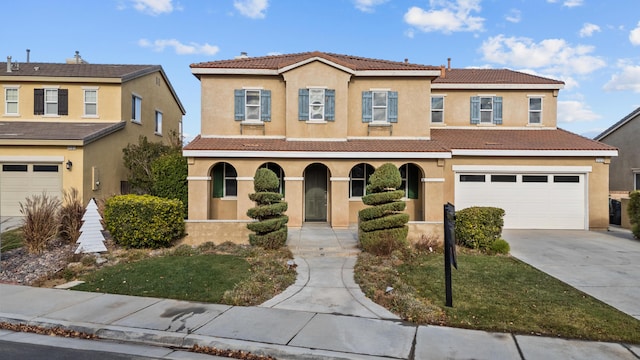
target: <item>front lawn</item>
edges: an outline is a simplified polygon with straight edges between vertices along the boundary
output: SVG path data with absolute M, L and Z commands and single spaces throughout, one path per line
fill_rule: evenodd
M 633 318 L 510 256 L 489 256 L 475 252 L 459 250 L 457 259 L 458 270 L 452 269 L 453 308 L 445 307 L 444 261 L 442 253 L 418 254 L 387 258 L 378 258 L 362 253 L 356 266 L 356 278 L 367 295 L 395 312 L 405 319 L 418 323 L 433 324 L 490 331 L 540 335 L 603 341 L 617 341 L 631 343 L 640 343 L 640 321 Z M 387 292 L 382 290 L 391 285 L 395 290 Z

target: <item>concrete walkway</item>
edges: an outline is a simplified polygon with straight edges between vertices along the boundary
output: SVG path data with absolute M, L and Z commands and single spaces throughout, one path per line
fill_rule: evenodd
M 557 359 L 639 359 L 640 346 L 488 332 L 436 326 L 418 326 L 400 321 L 363 298 L 353 283 L 353 260 L 357 250 L 353 231 L 335 231 L 315 224 L 291 231 L 289 242 L 298 264 L 299 279 L 293 287 L 271 301 L 256 307 L 241 307 L 160 299 L 0 284 L 0 322 L 21 323 L 51 327 L 60 327 L 97 335 L 102 339 L 123 342 L 122 353 L 129 353 L 132 343 L 158 346 L 163 351 L 153 352 L 156 358 L 169 359 L 210 358 L 180 351 L 195 344 L 223 349 L 241 350 L 282 359 Z M 29 334 L 0 331 L 0 340 L 21 342 L 48 341 L 49 337 L 39 337 Z

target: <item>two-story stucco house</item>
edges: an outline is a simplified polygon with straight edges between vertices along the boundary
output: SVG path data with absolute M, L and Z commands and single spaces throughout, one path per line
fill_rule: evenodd
M 66 63 L 44 63 L 8 61 L 0 64 L 0 81 L 3 97 L 3 107 L 0 111 L 0 191 L 2 216 L 21 216 L 19 205 L 29 196 L 44 192 L 59 197 L 63 189 L 77 188 L 85 205 L 90 198 L 102 199 L 117 194 L 127 187 L 127 170 L 124 166 L 122 149 L 130 143 L 138 143 L 139 136 L 144 135 L 151 141 L 169 143 L 171 131 L 180 134 L 182 120 L 185 110 L 161 66 L 157 65 L 112 65 L 87 63 L 77 55 Z
M 189 164 L 189 218 L 187 230 L 193 240 L 246 240 L 246 210 L 255 205 L 247 197 L 253 190 L 253 176 L 257 168 L 268 167 L 278 174 L 288 207 L 289 227 L 299 227 L 308 222 L 325 222 L 336 229 L 356 225 L 368 177 L 381 163 L 392 162 L 400 168 L 410 221 L 410 237 L 416 238 L 423 234 L 442 234 L 443 205 L 449 201 L 459 209 L 475 205 L 496 206 L 506 209 L 505 228 L 606 229 L 608 222 L 607 188 L 610 157 L 616 156 L 616 148 L 556 128 L 557 93 L 564 86 L 562 82 L 509 70 L 456 69 L 317 52 L 262 57 L 247 57 L 193 64 L 190 70 L 201 82 L 201 134 L 183 149 Z

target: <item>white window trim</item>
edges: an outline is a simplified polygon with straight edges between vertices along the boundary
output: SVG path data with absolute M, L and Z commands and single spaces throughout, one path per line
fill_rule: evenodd
M 445 124 L 444 117 L 444 111 L 445 105 L 446 95 L 438 95 L 440 94 L 433 95 L 433 93 L 430 97 L 430 104 L 429 102 L 430 107 L 430 111 L 429 116 L 431 125 L 432 124 L 439 125 L 443 125 Z M 442 121 L 440 122 L 433 122 L 432 117 L 434 109 L 431 107 L 432 103 L 432 99 L 435 97 L 441 97 L 443 101 L 442 102 L 442 110 L 438 109 L 435 111 L 439 111 L 442 112 Z
M 245 88 L 243 87 L 245 99 L 244 98 L 245 105 L 244 114 L 245 120 L 244 118 L 243 123 L 252 124 L 263 124 L 263 121 L 261 120 L 261 116 L 262 108 L 261 110 L 262 96 L 262 91 L 261 93 L 262 88 L 253 87 L 249 88 Z M 247 91 L 257 91 L 259 100 L 258 101 L 258 105 L 248 105 L 247 96 Z M 258 119 L 248 119 L 248 113 L 247 109 L 250 107 L 258 107 Z
M 161 110 L 157 109 L 155 110 L 154 125 L 154 134 L 157 135 L 162 136 L 163 132 L 162 126 L 163 120 L 163 113 Z M 160 121 L 159 132 L 158 130 L 158 114 L 160 114 Z
M 46 117 L 59 117 L 58 113 L 59 109 L 59 86 L 47 86 L 43 88 L 44 90 L 44 112 L 43 116 Z M 55 102 L 56 106 L 57 109 L 55 113 L 48 113 L 47 110 L 47 105 L 49 104 L 53 104 L 53 102 L 48 102 L 47 99 L 47 91 L 52 91 L 55 90 L 56 94 L 56 98 Z
M 20 85 L 3 85 L 4 91 L 4 116 L 8 116 L 11 117 L 16 116 L 20 116 L 20 106 L 19 108 L 20 102 Z M 14 113 L 10 113 L 7 111 L 9 102 L 7 99 L 7 90 L 16 90 L 17 92 L 17 98 L 15 102 L 16 104 L 16 112 Z
M 83 118 L 98 118 L 99 111 L 98 110 L 98 91 L 99 87 L 94 87 L 84 86 L 82 87 L 83 93 Z M 96 95 L 95 106 L 96 107 L 95 114 L 87 114 L 86 111 L 86 104 L 87 106 L 86 97 L 86 91 L 95 91 Z
M 539 126 L 543 125 L 543 121 L 544 99 L 544 95 L 527 95 L 528 110 L 527 114 L 528 120 L 528 125 L 533 126 Z M 540 104 L 540 110 L 536 110 L 532 112 L 539 112 L 540 116 L 540 121 L 537 123 L 533 123 L 529 120 L 531 120 L 531 113 L 532 113 L 530 100 L 535 98 L 539 98 L 541 103 Z
M 306 121 L 309 123 L 326 123 L 325 113 L 326 91 L 326 87 L 308 87 L 309 93 L 309 103 L 308 108 L 309 120 Z M 312 110 L 311 93 L 312 90 L 322 90 L 322 104 L 320 105 L 322 108 L 322 118 L 320 119 L 312 119 Z
M 371 102 L 372 106 L 371 119 L 371 124 L 375 125 L 382 124 L 389 124 L 388 120 L 389 116 L 388 112 L 389 110 L 389 91 L 391 90 L 371 89 L 372 97 Z M 384 108 L 385 112 L 384 120 L 375 120 L 375 108 L 382 108 L 382 106 L 375 106 L 375 93 L 384 93 L 386 101 Z
M 136 107 L 136 115 L 139 115 L 140 118 L 138 119 L 132 117 L 131 122 L 138 124 L 142 124 L 142 100 L 143 100 L 142 96 L 141 96 L 136 93 L 131 93 L 132 98 L 132 102 L 136 102 L 135 101 L 134 97 L 140 100 L 140 106 L 138 107 Z
M 480 121 L 479 125 L 495 125 L 493 122 L 495 108 L 494 101 L 494 97 L 496 96 L 481 95 L 480 98 Z M 491 110 L 482 109 L 482 99 L 484 98 L 489 98 L 491 101 Z M 482 113 L 484 112 L 489 112 L 491 115 L 489 119 L 489 121 L 483 121 Z

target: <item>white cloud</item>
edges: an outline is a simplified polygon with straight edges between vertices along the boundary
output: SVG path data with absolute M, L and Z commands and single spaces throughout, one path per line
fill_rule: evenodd
M 600 115 L 592 111 L 587 103 L 575 100 L 568 100 L 564 101 L 558 101 L 558 113 L 557 118 L 559 123 L 569 123 L 596 121 L 602 117 Z
M 583 0 L 566 0 L 565 2 L 564 0 L 563 6 L 568 7 L 573 7 L 582 6 L 583 4 Z
M 625 62 L 621 62 L 619 65 L 621 72 L 612 75 L 611 79 L 604 85 L 603 89 L 606 91 L 632 91 L 636 93 L 640 93 L 640 65 L 635 65 Z
M 481 17 L 471 16 L 471 12 L 479 12 L 481 9 L 480 4 L 480 0 L 457 0 L 453 1 L 435 0 L 430 0 L 431 10 L 425 10 L 415 6 L 410 8 L 404 15 L 404 21 L 408 24 L 424 32 L 440 31 L 447 34 L 452 32 L 467 31 L 471 32 L 484 30 L 483 24 L 485 19 Z
M 581 37 L 589 37 L 593 35 L 593 33 L 602 31 L 601 30 L 601 28 L 597 25 L 589 23 L 585 23 L 581 29 L 579 33 L 580 38 Z
M 197 54 L 214 55 L 219 52 L 219 47 L 211 45 L 207 43 L 203 44 L 192 43 L 184 44 L 175 39 L 159 39 L 152 42 L 146 39 L 141 39 L 137 42 L 139 46 L 152 49 L 157 52 L 162 52 L 165 48 L 170 47 L 174 48 L 175 53 L 179 55 L 186 55 Z
M 384 3 L 388 1 L 389 0 L 354 0 L 355 7 L 359 10 L 365 12 L 373 12 L 375 7 Z
M 640 21 L 637 26 L 637 27 L 630 31 L 629 37 L 630 43 L 631 41 L 632 45 L 636 46 L 640 45 Z
M 169 13 L 173 12 L 174 8 L 171 0 L 132 0 L 134 8 L 139 11 L 145 13 L 152 15 L 159 15 L 163 13 Z
M 523 37 L 507 37 L 500 35 L 490 38 L 483 43 L 480 50 L 485 60 L 498 64 L 511 67 L 541 69 L 542 73 L 563 74 L 567 76 L 571 74 L 588 74 L 607 65 L 601 58 L 590 55 L 595 47 L 582 45 L 572 46 L 562 39 L 546 39 L 536 43 L 531 39 Z
M 521 20 L 521 11 L 516 9 L 511 9 L 507 14 L 505 17 L 506 20 L 513 23 L 519 23 Z
M 234 7 L 243 15 L 250 18 L 255 19 L 265 18 L 266 14 L 265 13 L 268 6 L 268 0 L 234 0 Z

